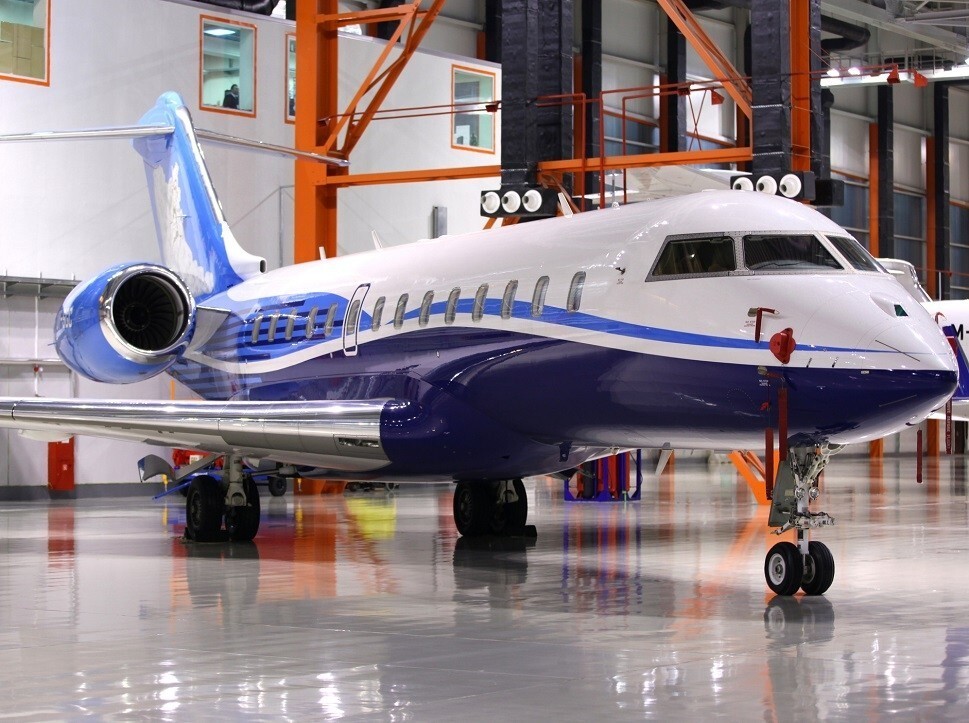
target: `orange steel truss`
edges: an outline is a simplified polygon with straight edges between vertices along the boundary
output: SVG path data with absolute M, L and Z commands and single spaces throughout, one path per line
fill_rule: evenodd
M 340 14 L 337 0 L 302 0 L 297 6 L 297 78 L 295 135 L 297 149 L 347 159 L 371 121 L 381 117 L 380 106 L 442 8 L 445 0 L 436 0 L 424 11 L 419 0 L 391 8 Z M 295 262 L 303 262 L 336 255 L 337 221 L 337 193 L 340 188 L 365 185 L 492 177 L 500 175 L 500 165 L 493 165 L 354 174 L 345 169 L 297 160 L 295 174 Z M 748 145 L 708 150 L 670 152 L 588 158 L 583 153 L 577 158 L 543 161 L 538 164 L 538 175 L 546 185 L 559 186 L 565 174 L 617 170 L 648 166 L 746 162 L 752 159 L 752 149 Z M 338 31 L 341 27 L 395 21 L 398 25 L 384 49 L 343 111 L 338 105 Z M 658 0 L 663 8 L 718 79 L 702 85 L 723 88 L 736 102 L 740 115 L 751 117 L 751 90 L 747 81 L 715 45 L 682 0 Z M 582 93 L 555 97 L 560 102 L 574 102 L 578 115 L 584 103 L 602 103 L 602 98 L 586 99 Z M 663 85 L 650 93 L 675 92 Z

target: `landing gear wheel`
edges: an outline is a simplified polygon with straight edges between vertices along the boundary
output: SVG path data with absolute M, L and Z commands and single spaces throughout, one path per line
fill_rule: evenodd
M 219 482 L 210 476 L 204 475 L 193 479 L 188 489 L 186 504 L 186 526 L 185 535 L 186 539 L 202 542 L 210 542 L 220 540 L 222 520 L 225 507 L 224 499 Z
M 488 533 L 498 536 L 518 536 L 523 534 L 527 518 L 527 496 L 521 479 L 515 479 L 512 484 L 517 498 L 516 502 L 499 503 L 497 496 L 498 492 L 497 485 L 486 485 L 483 491 L 488 495 L 487 499 L 490 503 L 486 520 L 486 528 Z
M 272 497 L 279 497 L 284 495 L 287 489 L 287 481 L 285 477 L 275 475 L 268 477 L 267 484 L 267 488 Z
M 485 501 L 478 484 L 466 482 L 458 482 L 455 489 L 453 500 L 453 515 L 458 532 L 463 536 L 473 537 L 482 534 L 484 526 L 484 515 Z
M 808 556 L 804 558 L 804 571 L 800 586 L 806 595 L 821 595 L 828 590 L 833 581 L 835 572 L 835 565 L 832 553 L 825 544 L 817 541 L 810 541 Z
M 246 477 L 243 482 L 243 488 L 247 500 L 246 505 L 227 507 L 225 511 L 226 529 L 231 540 L 237 542 L 251 542 L 258 532 L 260 521 L 260 502 L 256 484 L 250 477 Z
M 778 595 L 788 596 L 792 595 L 800 588 L 804 572 L 804 565 L 802 556 L 797 546 L 785 540 L 774 545 L 767 554 L 765 562 L 765 575 L 768 586 Z

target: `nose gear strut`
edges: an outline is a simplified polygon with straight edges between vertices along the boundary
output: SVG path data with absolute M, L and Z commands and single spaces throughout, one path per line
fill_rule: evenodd
M 826 444 L 814 446 L 796 446 L 789 449 L 788 458 L 779 465 L 768 523 L 778 535 L 792 529 L 796 530 L 797 545 L 787 541 L 779 542 L 770 549 L 765 560 L 765 576 L 769 587 L 778 595 L 793 595 L 799 588 L 809 595 L 822 595 L 833 582 L 835 567 L 833 557 L 826 545 L 809 539 L 810 530 L 834 524 L 834 519 L 824 512 L 810 512 L 809 505 L 821 495 L 818 480 L 831 454 L 841 448 L 833 449 Z

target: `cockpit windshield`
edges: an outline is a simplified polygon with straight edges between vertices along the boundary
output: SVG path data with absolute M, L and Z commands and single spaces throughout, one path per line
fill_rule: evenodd
M 859 242 L 851 238 L 835 236 L 828 236 L 827 238 L 855 269 L 862 271 L 883 271 L 873 257 L 863 248 Z
M 801 271 L 842 270 L 842 266 L 815 235 L 758 234 L 743 236 L 743 248 L 744 262 L 747 268 L 753 271 Z

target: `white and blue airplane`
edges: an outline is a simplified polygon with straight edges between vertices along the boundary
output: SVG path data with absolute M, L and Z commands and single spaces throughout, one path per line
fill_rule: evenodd
M 808 509 L 829 454 L 845 444 L 877 439 L 920 421 L 950 398 L 958 372 L 950 345 L 928 313 L 842 228 L 804 204 L 756 193 L 714 191 L 555 218 L 265 271 L 265 262 L 243 251 L 229 229 L 209 178 L 188 111 L 177 94 L 166 93 L 144 118 L 134 146 L 144 159 L 163 263 L 123 262 L 82 283 L 66 298 L 55 325 L 57 354 L 75 371 L 99 382 L 129 383 L 167 372 L 198 394 L 200 401 L 114 401 L 102 399 L 0 399 L 0 425 L 40 436 L 83 434 L 205 450 L 207 458 L 176 473 L 157 456 L 142 460 L 143 479 L 161 472 L 180 478 L 223 457 L 222 479 L 196 475 L 187 491 L 187 538 L 251 540 L 259 528 L 259 498 L 249 470 L 341 480 L 454 480 L 454 518 L 461 534 L 521 534 L 527 519 L 524 476 L 570 471 L 585 461 L 635 448 L 735 449 L 760 447 L 767 427 L 787 429 L 789 483 L 771 518 L 777 528 L 797 530 L 798 544 L 780 542 L 764 562 L 768 585 L 778 594 L 825 593 L 835 574 L 829 549 L 807 536 L 832 518 Z

